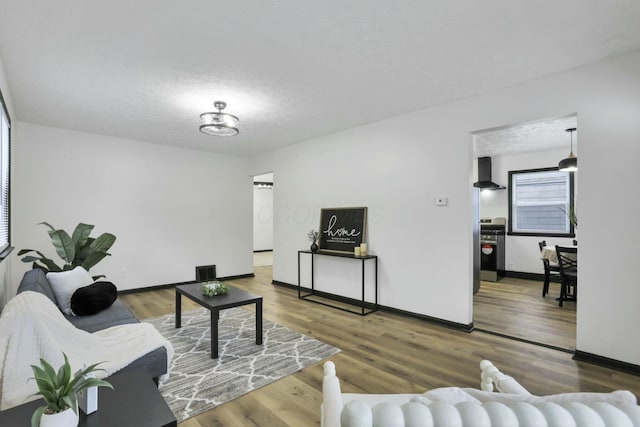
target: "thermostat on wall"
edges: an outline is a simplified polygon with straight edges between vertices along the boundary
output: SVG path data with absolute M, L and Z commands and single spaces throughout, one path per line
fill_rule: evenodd
M 448 202 L 448 198 L 441 196 L 437 197 L 436 197 L 434 202 L 436 206 L 447 206 Z

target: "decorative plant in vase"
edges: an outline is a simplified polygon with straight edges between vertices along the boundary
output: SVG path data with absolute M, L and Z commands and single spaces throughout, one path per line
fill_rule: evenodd
M 83 390 L 95 386 L 102 386 L 113 388 L 107 381 L 85 377 L 90 373 L 101 370 L 96 368 L 97 364 L 92 365 L 72 375 L 71 368 L 67 355 L 63 352 L 64 364 L 58 369 L 57 373 L 51 365 L 43 359 L 40 359 L 40 366 L 31 365 L 34 375 L 31 379 L 35 380 L 39 391 L 35 394 L 43 397 L 46 403 L 34 412 L 31 421 L 31 427 L 59 426 L 78 426 L 78 415 L 77 394 Z
M 48 233 L 59 257 L 65 262 L 62 267 L 58 266 L 53 260 L 45 256 L 42 252 L 31 249 L 23 249 L 18 252 L 19 256 L 27 254 L 30 252 L 34 252 L 39 256 L 29 255 L 22 258 L 22 262 L 33 263 L 31 268 L 38 268 L 46 272 L 57 272 L 71 270 L 77 266 L 81 266 L 88 271 L 105 257 L 111 255 L 107 252 L 114 243 L 117 238 L 112 234 L 108 233 L 104 233 L 96 238 L 88 237 L 95 226 L 93 225 L 81 223 L 76 226 L 71 236 L 64 230 L 60 229 L 56 229 L 47 222 L 43 222 L 38 225 L 45 225 L 50 229 Z M 95 281 L 104 275 L 92 276 Z
M 317 244 L 317 242 L 319 238 L 319 231 L 313 230 L 313 229 L 308 232 L 307 236 L 308 238 L 312 243 L 309 249 L 313 252 L 317 252 L 319 248 Z
M 577 216 L 577 212 L 574 205 L 572 205 L 574 204 L 570 205 L 568 210 L 563 209 L 565 208 L 560 208 L 565 214 L 568 218 L 570 222 L 574 227 L 575 228 L 577 228 L 577 221 L 578 223 Z
M 209 281 L 201 283 L 201 289 L 204 295 L 210 297 L 221 295 L 226 295 L 229 291 L 228 285 L 218 281 Z

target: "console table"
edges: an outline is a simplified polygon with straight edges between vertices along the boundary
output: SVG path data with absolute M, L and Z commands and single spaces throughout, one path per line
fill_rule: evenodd
M 144 367 L 119 372 L 105 379 L 112 384 L 114 389 L 100 387 L 98 393 L 98 411 L 86 416 L 79 408 L 80 414 L 79 427 L 103 427 L 108 426 L 129 427 L 175 427 L 177 423 L 176 419 Z M 29 426 L 32 415 L 36 408 L 43 404 L 43 400 L 39 399 L 0 412 L 0 426 Z
M 364 316 L 378 310 L 378 257 L 375 255 L 356 256 L 350 253 L 329 252 L 321 251 L 313 252 L 309 250 L 298 251 L 298 298 L 306 300 L 334 308 Z M 314 280 L 314 258 L 317 256 L 324 256 L 337 257 L 361 261 L 361 284 L 362 288 L 360 301 L 338 295 L 316 290 Z M 374 281 L 375 303 L 369 303 L 365 301 L 365 261 L 371 260 L 375 263 L 374 276 Z M 302 292 L 300 268 L 301 254 L 307 254 L 311 255 L 311 290 L 307 293 Z M 339 300 L 360 307 L 357 311 L 309 298 L 312 296 L 320 296 L 330 299 Z

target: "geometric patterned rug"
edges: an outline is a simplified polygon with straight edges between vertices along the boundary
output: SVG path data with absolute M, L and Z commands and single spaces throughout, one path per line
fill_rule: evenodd
M 238 307 L 220 311 L 219 330 L 219 359 L 210 359 L 210 311 L 204 308 L 182 313 L 182 328 L 175 329 L 175 314 L 143 320 L 154 325 L 161 335 L 171 342 L 176 351 L 171 364 L 169 379 L 159 386 L 160 391 L 179 422 L 183 421 L 316 363 L 339 352 L 337 348 L 274 323 L 263 318 L 263 345 L 255 345 L 255 312 Z

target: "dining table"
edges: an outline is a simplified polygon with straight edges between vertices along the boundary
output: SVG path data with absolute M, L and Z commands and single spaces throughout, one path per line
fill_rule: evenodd
M 540 258 L 548 260 L 550 264 L 558 264 L 557 254 L 555 245 L 547 245 L 549 246 L 544 246 L 540 252 Z M 562 247 L 577 248 L 577 246 L 573 245 L 558 245 Z

